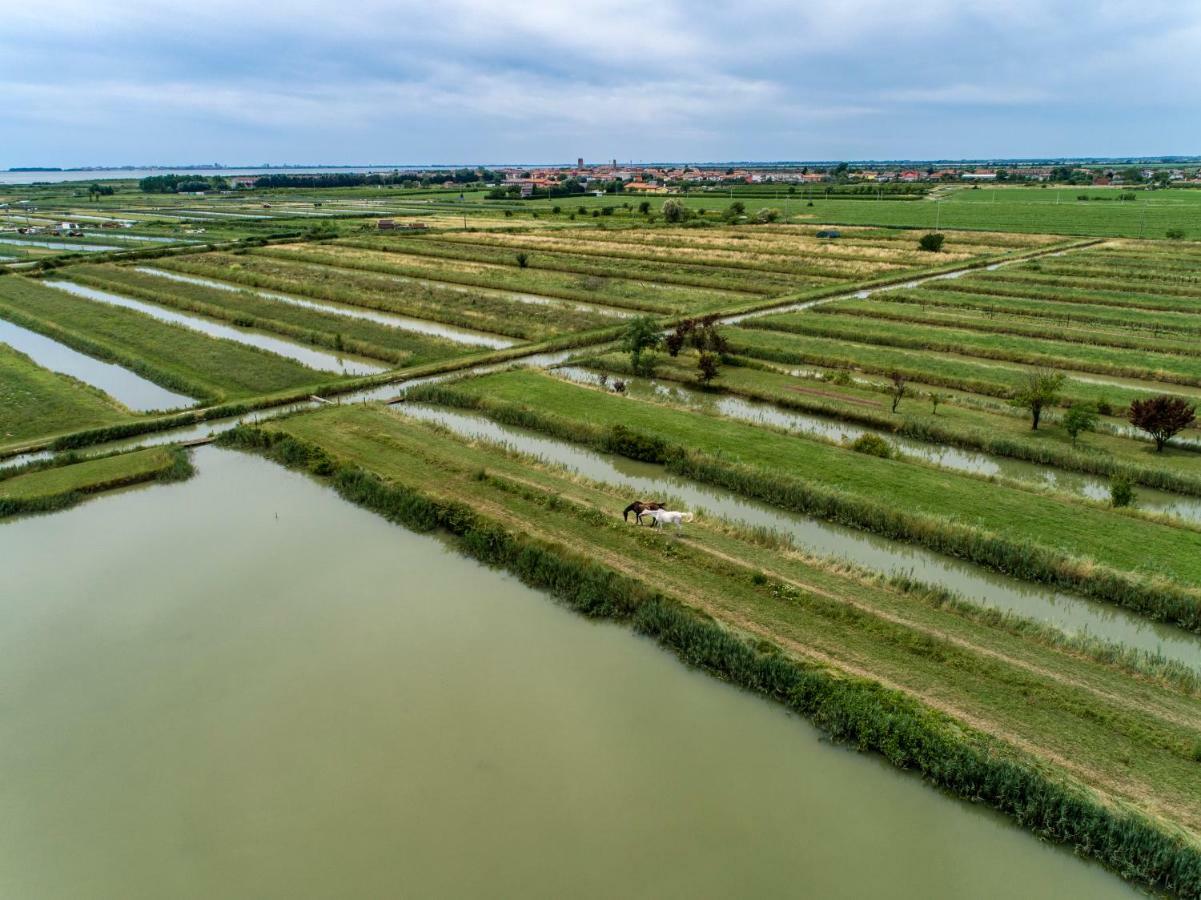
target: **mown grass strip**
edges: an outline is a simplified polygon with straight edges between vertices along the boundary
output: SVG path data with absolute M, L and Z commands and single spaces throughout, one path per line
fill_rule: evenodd
M 42 465 L 33 470 L 20 471 L 0 477 L 0 518 L 17 515 L 57 511 L 74 505 L 89 495 L 149 481 L 180 481 L 192 476 L 193 470 L 185 449 L 174 447 L 155 447 L 78 461 L 70 457 L 54 461 L 52 465 Z
M 890 413 L 884 385 L 836 384 L 813 381 L 739 363 L 730 357 L 721 370 L 718 380 L 708 386 L 707 391 L 732 395 L 780 407 L 890 431 L 900 436 L 934 444 L 944 444 L 1074 471 L 1108 477 L 1120 475 L 1145 486 L 1201 497 L 1201 454 L 1186 450 L 1169 450 L 1161 465 L 1148 465 L 1152 450 L 1147 444 L 1125 437 L 1103 433 L 1089 435 L 1074 447 L 1069 437 L 1050 420 L 1038 432 L 1032 432 L 1025 414 L 1009 415 L 956 404 L 952 398 L 940 404 L 938 413 L 926 412 L 927 398 L 915 395 L 902 404 L 897 413 Z M 690 357 L 658 363 L 655 373 L 657 379 L 695 385 L 695 357 Z M 627 354 L 611 353 L 582 357 L 589 366 L 620 375 L 634 376 Z
M 525 340 L 542 340 L 566 331 L 586 330 L 613 323 L 613 317 L 556 303 L 525 303 L 487 291 L 460 290 L 453 286 L 424 285 L 410 276 L 399 277 L 351 266 L 338 266 L 346 260 L 326 259 L 324 254 L 303 256 L 293 252 L 284 259 L 266 256 L 216 254 L 169 260 L 159 265 L 168 270 L 259 288 L 431 320 Z
M 337 460 L 319 447 L 283 433 L 243 428 L 227 433 L 221 441 L 327 478 L 342 497 L 414 530 L 445 529 L 464 552 L 488 564 L 503 567 L 532 586 L 543 589 L 585 615 L 622 621 L 664 645 L 686 662 L 780 703 L 808 718 L 838 741 L 880 753 L 899 767 L 916 770 L 933 783 L 959 797 L 990 804 L 1034 832 L 1067 843 L 1142 884 L 1187 895 L 1201 891 L 1201 854 L 1194 845 L 1135 813 L 1102 802 L 1076 785 L 1048 775 L 1029 759 L 896 691 L 862 678 L 847 677 L 747 641 L 642 583 L 565 547 L 515 533 L 463 503 L 440 499 L 408 486 L 392 484 L 355 465 Z
M 136 311 L 76 297 L 21 277 L 0 279 L 0 316 L 94 357 L 120 365 L 164 387 L 207 401 L 269 393 L 300 385 L 316 385 L 322 382 L 322 374 L 290 359 L 230 340 L 212 338 L 178 325 L 160 321 Z
M 411 398 L 481 411 L 492 418 L 630 457 L 667 465 L 671 471 L 785 508 L 923 546 L 1021 577 L 1076 591 L 1194 631 L 1201 631 L 1201 564 L 1194 532 L 1118 516 L 1002 485 L 986 485 L 971 477 L 916 467 L 708 416 L 668 409 L 590 390 L 537 373 L 509 372 L 446 384 L 423 385 L 410 391 Z M 1014 522 L 1023 523 L 1020 535 L 1014 534 Z
M 104 427 L 133 417 L 132 412 L 107 395 L 93 387 L 68 376 L 53 372 L 38 365 L 30 357 L 0 342 L 0 446 L 15 444 L 44 435 L 52 435 L 82 428 Z
M 79 265 L 71 270 L 71 280 L 82 284 L 181 310 L 198 313 L 242 327 L 253 328 L 286 336 L 315 346 L 385 361 L 394 365 L 417 365 L 465 352 L 463 346 L 442 338 L 406 331 L 368 320 L 326 312 L 263 297 L 249 291 L 233 292 L 205 286 L 178 282 L 119 267 Z
M 806 312 L 781 313 L 745 320 L 743 327 L 884 346 L 958 354 L 1037 366 L 1047 366 L 1101 374 L 1201 387 L 1201 358 L 1142 350 L 1120 349 L 1048 339 L 1023 337 L 1000 333 L 988 333 L 933 323 L 912 325 L 898 321 L 881 322 L 870 318 L 824 310 L 819 316 Z

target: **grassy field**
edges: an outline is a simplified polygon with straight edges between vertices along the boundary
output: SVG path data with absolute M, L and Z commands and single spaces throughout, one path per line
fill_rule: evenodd
M 618 320 L 599 311 L 556 302 L 525 302 L 488 290 L 460 289 L 458 285 L 396 277 L 388 274 L 307 261 L 300 251 L 284 259 L 260 255 L 211 254 L 156 261 L 157 267 L 249 287 L 276 290 L 300 296 L 411 316 L 525 340 L 540 340 L 560 333 L 610 326 Z M 318 250 L 316 259 L 327 255 Z
M 247 397 L 311 384 L 315 386 L 335 379 L 284 357 L 230 340 L 212 338 L 178 325 L 162 322 L 138 312 L 77 297 L 21 277 L 0 278 L 0 316 L 90 355 L 119 364 L 163 386 L 206 401 Z
M 31 471 L 0 472 L 0 518 L 21 514 L 56 511 L 75 504 L 88 495 L 144 482 L 181 480 L 190 476 L 192 469 L 184 450 L 167 445 L 75 462 L 71 457 L 43 466 L 34 466 Z
M 944 444 L 1060 467 L 1068 470 L 1108 475 L 1121 471 L 1137 483 L 1201 494 L 1201 452 L 1170 445 L 1157 455 L 1152 444 L 1115 430 L 1125 422 L 1115 417 L 1102 418 L 1102 429 L 1073 440 L 1062 426 L 1060 413 L 1050 411 L 1038 431 L 1030 430 L 1028 413 L 1001 403 L 988 404 L 961 392 L 938 391 L 942 397 L 935 411 L 928 397 L 932 390 L 914 385 L 895 413 L 891 412 L 888 379 L 830 380 L 820 377 L 801 377 L 770 368 L 739 364 L 730 358 L 707 392 L 728 394 L 843 421 L 870 426 L 937 445 Z M 655 369 L 655 379 L 696 385 L 696 353 L 684 353 L 678 358 L 660 357 Z M 628 378 L 632 372 L 627 354 L 610 353 L 597 355 L 581 354 L 584 363 Z M 1183 438 L 1201 438 L 1201 427 L 1184 431 Z
M 385 361 L 395 366 L 418 365 L 468 352 L 464 345 L 433 336 L 416 333 L 365 319 L 318 310 L 263 297 L 250 291 L 227 291 L 211 287 L 169 280 L 125 267 L 79 265 L 69 270 L 73 281 L 115 293 L 282 335 L 318 346 Z
M 914 383 L 967 391 L 1000 398 L 1012 397 L 1022 384 L 1029 368 L 1016 363 L 976 360 L 961 354 L 889 347 L 845 340 L 775 332 L 757 328 L 736 327 L 727 332 L 733 351 L 751 358 L 798 366 L 812 365 L 882 375 L 898 372 Z M 1131 401 L 1158 392 L 1177 394 L 1195 400 L 1201 399 L 1201 393 L 1194 388 L 1175 384 L 1169 386 L 1123 379 L 1118 376 L 1084 379 L 1069 376 L 1061 392 L 1061 405 L 1077 401 L 1108 405 L 1119 410 L 1126 408 Z
M 1194 845 L 1201 827 L 1195 796 L 1194 735 L 1200 721 L 1191 691 L 1126 671 L 1060 647 L 1040 633 L 984 621 L 972 608 L 919 588 L 906 589 L 824 560 L 809 557 L 716 519 L 700 518 L 679 539 L 621 522 L 625 495 L 492 445 L 464 442 L 445 432 L 379 408 L 359 407 L 323 411 L 267 424 L 267 445 L 285 435 L 304 444 L 276 445 L 279 458 L 332 473 L 342 492 L 405 522 L 431 527 L 440 517 L 422 513 L 432 502 L 471 549 L 489 560 L 532 559 L 540 546 L 560 560 L 558 577 L 551 580 L 549 559 L 540 566 L 543 576 L 522 568 L 523 575 L 600 614 L 621 601 L 615 588 L 581 600 L 568 586 L 569 559 L 654 589 L 643 602 L 631 598 L 632 611 L 656 596 L 715 620 L 725 631 L 771 647 L 785 659 L 853 681 L 864 678 L 916 703 L 967 742 L 982 742 L 1003 758 L 1028 762 L 1069 783 L 1158 823 Z M 937 765 L 904 753 L 890 756 L 901 766 Z M 501 533 L 520 536 L 512 557 L 502 551 Z M 502 531 L 486 539 L 481 520 Z M 252 446 L 264 443 L 250 434 L 243 441 Z
M 132 413 L 107 395 L 92 387 L 67 376 L 50 371 L 37 365 L 29 357 L 0 342 L 0 448 L 9 445 L 19 445 L 35 437 L 53 435 L 81 429 L 107 426 L 132 418 Z
M 956 473 L 857 453 L 850 449 L 713 416 L 675 409 L 569 383 L 539 372 L 513 371 L 455 382 L 452 387 L 417 388 L 414 396 L 472 406 L 518 419 L 527 409 L 529 422 L 584 441 L 611 440 L 604 435 L 632 433 L 628 452 L 662 460 L 687 451 L 705 457 L 690 467 L 703 472 L 711 463 L 731 487 L 742 477 L 747 495 L 786 494 L 785 482 L 796 480 L 805 496 L 802 510 L 894 537 L 902 537 L 1039 580 L 1058 579 L 1115 600 L 1128 589 L 1130 606 L 1201 629 L 1201 559 L 1196 559 L 1197 533 L 1190 529 L 1140 520 L 1111 510 Z M 1102 578 L 1105 587 L 1092 579 L 1107 570 L 1117 579 Z M 1034 559 L 1057 560 L 1041 571 Z M 1025 548 L 1002 552 L 1016 538 Z M 1026 556 L 1031 562 L 1024 572 L 1018 560 Z M 1165 590 L 1160 602 L 1155 583 Z M 1020 538 L 1012 526 L 1021 521 Z

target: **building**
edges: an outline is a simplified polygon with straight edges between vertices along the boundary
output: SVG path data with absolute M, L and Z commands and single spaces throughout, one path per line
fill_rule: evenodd
M 387 230 L 393 230 L 396 228 L 396 224 L 394 220 L 389 218 L 390 219 L 380 219 L 377 223 L 377 229 L 382 231 Z

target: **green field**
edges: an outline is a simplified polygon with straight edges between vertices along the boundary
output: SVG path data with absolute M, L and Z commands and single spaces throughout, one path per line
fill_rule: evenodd
M 123 267 L 81 265 L 71 268 L 71 277 L 76 282 L 119 294 L 285 336 L 318 346 L 384 361 L 396 366 L 419 365 L 468 352 L 462 344 L 397 328 L 360 318 L 323 311 L 266 298 L 249 291 L 232 291 L 170 280 Z
M 0 316 L 97 358 L 117 363 L 165 387 L 208 401 L 246 397 L 331 381 L 332 377 L 280 356 L 229 340 L 213 338 L 178 325 L 159 321 L 139 312 L 80 298 L 23 278 L 7 277 L 0 280 Z
M 0 518 L 21 514 L 56 511 L 75 504 L 88 495 L 144 482 L 181 480 L 189 476 L 192 470 L 184 450 L 167 446 L 116 454 L 75 462 L 69 458 L 44 466 L 35 466 L 32 471 L 19 470 L 14 474 L 0 471 Z
M 132 413 L 111 398 L 94 388 L 67 376 L 52 372 L 37 365 L 29 357 L 0 342 L 0 447 L 19 444 L 36 437 L 114 424 L 132 417 Z

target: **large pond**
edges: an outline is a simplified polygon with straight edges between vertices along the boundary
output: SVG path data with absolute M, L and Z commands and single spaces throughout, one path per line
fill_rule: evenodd
M 0 895 L 24 898 L 105 898 L 553 897 L 725 897 L 729 896 L 1087 898 L 1134 896 L 1116 876 L 1038 840 L 987 810 L 952 800 L 876 758 L 838 748 L 782 709 L 696 672 L 630 631 L 578 617 L 512 578 L 461 557 L 434 537 L 415 535 L 340 500 L 331 490 L 256 458 L 207 447 L 194 455 L 200 473 L 190 482 L 120 492 L 58 514 L 0 524 L 0 684 L 4 685 L 0 738 Z

